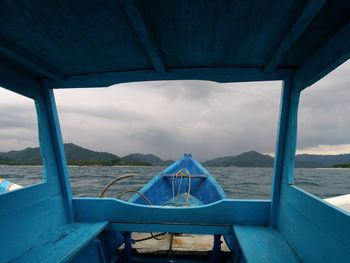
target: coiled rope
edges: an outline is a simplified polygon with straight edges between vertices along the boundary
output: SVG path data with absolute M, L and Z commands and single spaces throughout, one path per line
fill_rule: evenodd
M 172 202 L 168 202 L 161 205 L 171 205 L 176 207 L 183 206 L 192 206 L 189 202 L 190 193 L 191 187 L 191 175 L 188 169 L 184 168 L 175 173 L 173 177 L 172 188 L 172 195 L 173 197 Z M 186 202 L 175 202 L 176 199 L 179 199 L 182 185 L 182 181 L 184 177 L 188 177 L 188 189 L 187 191 Z M 127 174 L 118 177 L 108 183 L 99 196 L 100 198 L 104 197 L 108 189 L 114 184 L 119 181 L 123 179 L 134 177 L 134 174 Z M 150 236 L 136 240 L 133 240 L 134 243 L 144 241 L 151 239 L 161 240 L 165 238 L 170 233 L 166 232 L 161 233 L 157 234 L 150 233 Z M 126 189 L 116 197 L 119 199 L 127 193 L 134 192 L 140 196 L 151 206 L 153 205 L 151 201 L 142 193 L 136 189 Z M 175 195 L 175 180 L 179 177 L 180 178 L 176 198 Z M 172 243 L 174 234 L 171 234 L 171 237 L 169 249 L 169 256 L 171 253 L 172 247 Z

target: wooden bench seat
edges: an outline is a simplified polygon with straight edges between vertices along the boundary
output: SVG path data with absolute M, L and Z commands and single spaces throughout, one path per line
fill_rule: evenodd
M 238 226 L 234 226 L 234 231 L 236 235 L 240 248 L 240 253 L 243 253 L 246 262 L 251 263 L 298 263 L 302 262 L 285 240 L 279 232 L 271 228 L 267 227 L 245 226 L 240 226 L 236 225 Z
M 58 230 L 46 237 L 43 241 L 29 249 L 18 257 L 12 260 L 11 262 L 24 262 L 28 263 L 31 262 L 35 263 L 40 262 L 69 262 L 103 230 L 108 224 L 108 222 L 98 222 L 96 223 L 75 223 L 64 225 Z

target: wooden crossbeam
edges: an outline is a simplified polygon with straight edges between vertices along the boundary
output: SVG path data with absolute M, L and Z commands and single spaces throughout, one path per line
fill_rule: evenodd
M 41 88 L 40 83 L 19 74 L 11 70 L 0 65 L 0 86 L 7 89 L 27 97 L 34 99 L 38 96 L 39 91 Z
M 224 199 L 218 201 L 207 205 L 189 208 L 190 207 L 175 207 L 153 206 L 148 206 L 130 203 L 115 199 L 107 198 L 73 198 L 73 204 L 75 220 L 82 222 L 90 222 L 107 221 L 121 225 L 132 225 L 137 226 L 148 225 L 148 226 L 161 224 L 183 226 L 195 225 L 201 228 L 212 227 L 226 228 L 229 225 L 236 224 L 255 225 L 264 226 L 268 225 L 270 213 L 270 208 L 271 204 L 270 200 L 246 200 Z M 159 229 L 155 231 L 161 231 L 166 229 Z M 143 232 L 141 228 L 137 230 Z
M 0 37 L 0 54 L 18 63 L 25 68 L 31 71 L 33 71 L 40 75 L 44 77 L 49 78 L 56 80 L 63 80 L 65 76 L 64 73 L 57 69 L 55 66 L 51 65 L 36 55 L 27 50 L 26 50 L 11 40 Z
M 200 234 L 232 234 L 232 225 L 228 224 L 214 224 L 210 225 L 210 224 L 205 225 L 197 224 L 182 224 L 160 223 L 155 224 L 149 223 L 127 223 L 111 222 L 109 226 L 104 230 L 109 231 L 119 231 L 142 232 L 168 232 L 177 233 Z
M 277 67 L 281 60 L 283 56 L 283 54 L 287 52 L 296 42 L 319 11 L 327 0 L 312 0 L 307 3 L 302 12 L 295 23 L 288 32 L 272 56 L 267 64 L 264 68 L 264 72 L 271 72 Z
M 303 66 L 296 71 L 295 77 L 299 79 L 303 82 L 303 86 L 301 90 L 313 84 L 343 63 L 350 58 L 350 22 L 340 30 L 322 47 L 312 56 L 306 61 Z
M 122 71 L 108 72 L 92 73 L 67 76 L 65 81 L 51 81 L 51 86 L 54 88 L 64 88 L 87 87 L 104 87 L 122 83 L 142 81 L 174 80 L 203 80 L 219 82 L 223 83 L 232 82 L 257 81 L 285 80 L 293 71 L 286 69 L 278 69 L 271 73 L 265 73 L 259 68 L 231 68 L 227 67 L 223 68 L 219 67 L 214 67 L 212 68 L 184 68 L 168 69 L 166 74 L 160 74 L 153 70 L 140 70 Z
M 166 68 L 161 57 L 161 54 L 157 47 L 153 38 L 144 21 L 135 4 L 133 0 L 121 0 L 120 2 L 121 6 L 125 13 L 130 27 L 137 36 L 140 42 L 145 49 L 149 58 L 156 70 L 160 73 L 166 73 Z

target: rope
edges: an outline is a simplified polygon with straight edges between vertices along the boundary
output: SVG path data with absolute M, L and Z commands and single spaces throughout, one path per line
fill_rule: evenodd
M 176 175 L 176 179 L 179 174 L 180 176 L 180 180 L 178 188 L 177 197 L 179 197 L 181 188 L 182 180 L 183 176 L 182 171 L 181 169 Z
M 188 182 L 188 189 L 186 201 L 187 205 L 189 203 L 189 199 L 191 186 L 191 177 L 189 173 Z
M 133 174 L 125 174 L 127 175 L 123 175 L 116 178 L 108 183 L 99 196 L 100 198 L 104 197 L 105 194 L 110 187 L 115 183 L 120 180 L 132 177 L 135 175 Z
M 154 235 L 151 233 L 150 232 L 151 236 L 147 237 L 141 239 L 133 240 L 135 243 L 138 242 L 140 242 L 148 240 L 153 238 L 157 240 L 161 240 L 165 238 L 168 233 L 166 232 L 162 232 L 164 233 L 161 233 Z M 160 238 L 157 238 L 161 236 L 165 236 L 163 238 L 159 239 Z
M 168 202 L 161 205 L 165 205 L 182 206 L 180 205 L 187 206 L 191 206 L 189 203 L 190 192 L 191 188 L 191 174 L 188 169 L 184 168 L 181 168 L 177 173 L 173 175 L 172 188 L 172 193 L 173 199 L 172 197 L 172 202 Z M 185 203 L 179 203 L 175 202 L 179 197 L 180 195 L 183 177 L 187 177 L 186 176 L 188 177 L 188 188 L 187 192 L 186 201 Z M 175 195 L 175 181 L 179 176 L 180 178 L 178 186 L 176 198 Z
M 171 255 L 172 250 L 173 242 L 174 233 L 171 233 L 170 242 L 168 252 L 168 257 L 172 256 Z
M 166 203 L 162 205 L 167 205 L 169 204 L 176 207 L 181 206 L 191 206 L 189 203 L 189 199 L 191 187 L 191 175 L 188 169 L 183 168 L 176 173 L 173 177 L 172 187 L 173 197 L 173 202 Z M 187 195 L 185 203 L 174 203 L 175 199 L 178 199 L 180 195 L 183 177 L 188 176 L 188 188 Z M 129 178 L 135 176 L 132 174 L 127 174 L 116 178 L 108 183 L 99 196 L 101 198 L 105 196 L 105 194 L 110 187 L 118 181 L 124 179 Z M 138 242 L 145 241 L 151 239 L 161 240 L 165 238 L 170 233 L 164 232 L 155 235 L 151 232 L 149 237 L 144 238 L 136 240 L 133 240 L 133 242 Z M 132 192 L 139 194 L 151 207 L 153 205 L 149 199 L 145 195 L 139 191 L 135 189 L 128 189 L 120 193 L 117 198 L 119 199 L 127 193 Z M 175 198 L 175 181 L 179 176 L 180 179 L 177 192 L 177 196 Z M 170 238 L 169 257 L 171 254 L 173 239 L 174 234 L 172 233 Z M 162 238 L 157 238 L 162 236 Z
M 152 204 L 150 200 L 143 194 L 137 190 L 135 189 L 128 189 L 124 191 L 116 198 L 120 199 L 124 194 L 131 192 L 137 193 L 138 194 L 152 206 Z
M 152 204 L 150 200 L 142 193 L 135 189 L 128 189 L 124 191 L 116 198 L 120 199 L 124 194 L 131 192 L 137 193 L 139 195 L 151 206 L 152 206 Z M 150 236 L 142 239 L 136 240 L 133 241 L 135 242 L 139 242 L 151 239 L 161 240 L 166 237 L 164 237 L 160 239 L 157 237 L 165 235 L 164 236 L 168 234 L 167 232 L 163 233 L 162 233 L 155 235 L 151 232 L 150 231 Z

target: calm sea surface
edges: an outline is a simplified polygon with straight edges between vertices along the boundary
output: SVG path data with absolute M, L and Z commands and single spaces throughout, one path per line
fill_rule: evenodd
M 108 190 L 108 196 L 116 196 L 126 189 L 139 189 L 155 175 L 162 171 L 163 167 L 125 167 L 83 166 L 81 167 L 69 167 L 73 195 L 78 196 L 88 196 L 93 197 L 98 196 L 105 186 L 112 180 L 118 176 L 126 174 L 134 174 L 134 177 L 120 181 Z M 208 170 L 214 175 L 229 197 L 236 198 L 270 198 L 272 179 L 272 168 L 248 168 L 226 167 L 214 168 L 209 166 Z M 350 193 L 350 169 L 296 169 L 295 174 L 295 184 L 299 187 L 319 197 L 324 198 Z M 0 177 L 5 178 L 21 185 L 30 185 L 34 183 L 38 183 L 42 178 L 43 170 L 41 166 L 0 166 Z

